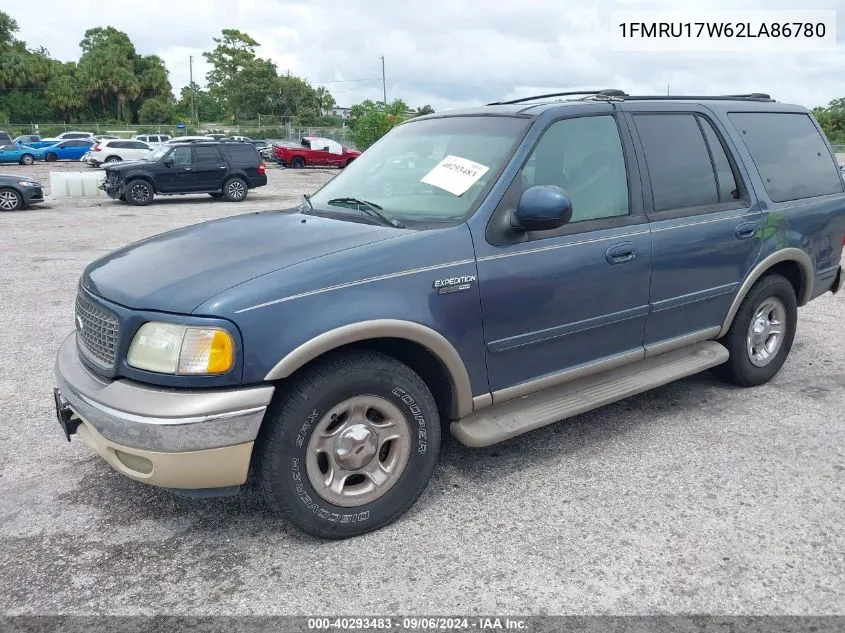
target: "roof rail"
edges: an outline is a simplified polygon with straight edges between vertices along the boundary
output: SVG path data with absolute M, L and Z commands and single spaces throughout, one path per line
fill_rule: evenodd
M 506 105 L 517 104 L 542 99 L 547 99 L 558 97 L 583 95 L 587 98 L 599 98 L 629 101 L 646 100 L 661 100 L 665 101 L 680 100 L 707 100 L 716 101 L 721 100 L 726 101 L 739 100 L 772 102 L 776 101 L 768 94 L 762 93 L 736 94 L 732 95 L 629 95 L 623 91 L 615 89 L 605 89 L 603 90 L 588 90 L 551 93 L 516 99 L 489 103 L 485 105 Z
M 624 97 L 625 93 L 621 90 L 609 89 L 601 90 L 584 90 L 550 93 L 520 98 L 512 100 L 492 102 L 485 105 L 508 105 L 521 103 L 540 99 L 544 99 L 557 97 L 583 95 L 591 95 L 611 97 Z
M 733 101 L 737 100 L 775 102 L 775 101 L 770 95 L 763 93 L 750 93 L 748 94 L 724 95 L 628 95 L 619 98 L 627 101 L 646 100 L 707 100 L 714 101 L 722 100 Z

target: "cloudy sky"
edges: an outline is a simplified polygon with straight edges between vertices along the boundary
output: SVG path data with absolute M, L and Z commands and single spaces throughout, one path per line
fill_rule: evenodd
M 845 0 L 723 0 L 672 2 L 529 0 L 414 0 L 394 2 L 383 0 L 323 0 L 307 2 L 272 0 L 144 0 L 140 3 L 123 0 L 38 0 L 36 12 L 24 7 L 10 12 L 20 25 L 19 36 L 32 46 L 43 45 L 58 59 L 77 59 L 78 44 L 87 28 L 111 25 L 128 33 L 139 52 L 163 56 L 176 91 L 189 80 L 189 56 L 194 56 L 194 76 L 201 84 L 208 69 L 201 54 L 214 46 L 212 39 L 223 28 L 243 29 L 260 42 L 259 56 L 271 58 L 282 72 L 286 70 L 328 87 L 340 105 L 350 105 L 368 98 L 381 99 L 381 55 L 385 57 L 388 101 L 399 96 L 413 107 L 428 103 L 439 110 L 555 90 L 614 87 L 634 93 L 683 93 L 712 94 L 759 91 L 772 94 L 776 99 L 814 106 L 845 95 L 845 45 L 826 52 L 682 53 L 628 53 L 611 51 L 611 11 L 658 9 L 699 6 L 711 9 L 838 9 L 838 30 L 845 38 Z

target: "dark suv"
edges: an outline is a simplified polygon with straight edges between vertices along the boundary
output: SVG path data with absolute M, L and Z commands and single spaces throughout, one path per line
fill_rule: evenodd
M 245 484 L 251 467 L 271 509 L 313 535 L 336 538 L 361 534 L 390 523 L 410 508 L 430 480 L 445 431 L 467 446 L 484 447 L 710 368 L 727 382 L 747 388 L 765 384 L 779 372 L 792 348 L 800 307 L 843 286 L 842 252 L 845 241 L 845 189 L 831 147 L 810 110 L 759 94 L 722 97 L 633 96 L 604 90 L 557 103 L 552 95 L 418 117 L 398 125 L 291 213 L 273 211 L 235 215 L 174 230 L 107 254 L 85 268 L 76 293 L 76 328 L 57 352 L 55 401 L 63 433 L 77 435 L 118 471 L 141 482 L 206 495 L 228 494 Z M 729 408 L 736 393 L 728 389 L 707 406 Z M 834 342 L 835 326 L 840 303 L 827 303 Z
M 256 148 L 250 143 L 208 141 L 176 145 L 162 145 L 138 160 L 105 167 L 106 176 L 100 187 L 109 197 L 141 206 L 151 203 L 155 195 L 180 195 L 198 193 L 207 193 L 213 197 L 224 197 L 230 201 L 239 202 L 246 199 L 249 189 L 266 185 L 267 181 L 264 164 Z

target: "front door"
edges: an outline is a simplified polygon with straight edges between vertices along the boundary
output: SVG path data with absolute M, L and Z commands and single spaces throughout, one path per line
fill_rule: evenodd
M 157 189 L 162 192 L 191 191 L 194 187 L 195 179 L 192 171 L 193 167 L 192 149 L 191 145 L 182 145 L 173 148 L 162 160 L 160 169 L 155 178 Z
M 475 238 L 489 382 L 496 403 L 581 375 L 643 357 L 643 334 L 647 315 L 651 266 L 651 236 L 642 210 L 637 173 L 629 174 L 625 164 L 633 164 L 633 147 L 623 123 L 608 109 L 604 114 L 563 119 L 550 123 L 503 198 L 483 234 Z M 572 221 L 553 231 L 523 233 L 511 231 L 509 220 L 524 190 L 534 185 L 557 185 L 566 191 L 572 202 Z
M 194 147 L 194 161 L 193 169 L 196 180 L 196 189 L 199 191 L 218 191 L 222 190 L 223 181 L 228 169 L 227 165 L 220 152 L 217 146 L 211 145 L 198 145 Z
M 668 110 L 679 106 L 664 106 L 667 111 L 660 112 L 641 104 L 625 104 L 631 111 L 632 128 L 647 169 L 642 171 L 646 210 L 652 231 L 653 257 L 650 308 L 644 343 L 650 354 L 693 340 L 713 338 L 725 317 L 742 281 L 753 265 L 761 248 L 762 213 L 752 191 L 745 184 L 724 128 L 705 110 Z

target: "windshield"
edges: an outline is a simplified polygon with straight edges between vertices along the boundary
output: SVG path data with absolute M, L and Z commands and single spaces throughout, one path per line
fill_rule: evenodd
M 168 145 L 162 145 L 158 147 L 147 153 L 142 156 L 142 159 L 146 161 L 155 162 L 162 158 L 172 147 Z
M 376 206 L 391 218 L 424 222 L 457 221 L 463 219 L 512 153 L 530 122 L 525 118 L 494 116 L 455 116 L 408 122 L 393 129 L 309 199 L 315 212 L 358 213 L 359 205 L 340 202 L 354 198 Z

